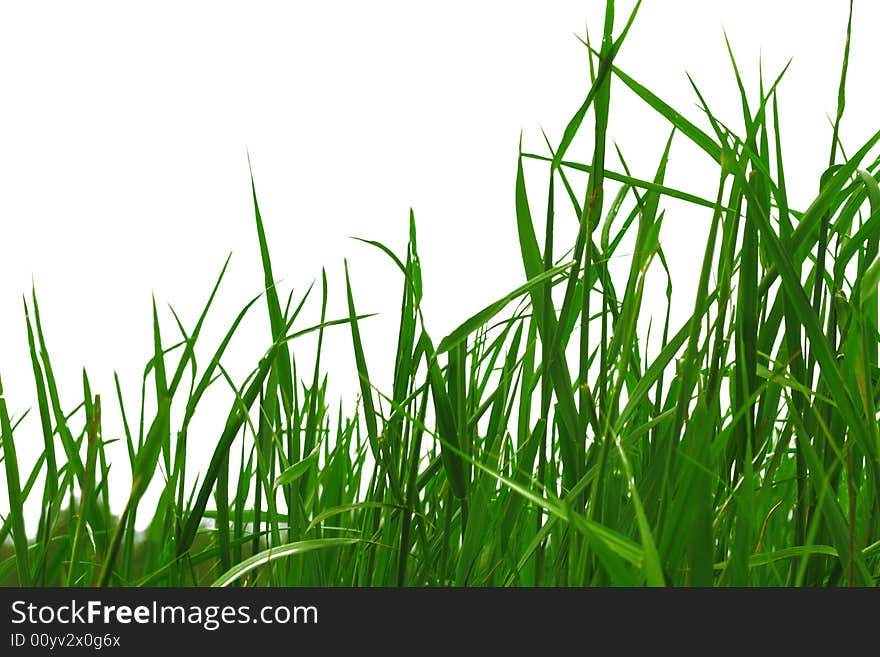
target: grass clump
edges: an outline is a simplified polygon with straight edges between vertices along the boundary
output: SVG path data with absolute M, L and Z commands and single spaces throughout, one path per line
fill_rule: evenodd
M 880 385 L 877 287 L 880 279 L 880 161 L 872 157 L 880 132 L 847 158 L 838 142 L 850 45 L 847 37 L 828 168 L 810 205 L 801 210 L 788 206 L 777 91 L 782 75 L 750 99 L 731 52 L 745 130 L 738 133 L 720 121 L 694 85 L 709 130 L 702 130 L 614 64 L 639 5 L 616 35 L 613 0 L 608 0 L 601 44 L 584 43 L 590 58 L 591 86 L 559 142 L 544 153 L 520 153 L 515 182 L 515 218 L 525 278 L 439 341 L 430 335 L 421 311 L 422 283 L 414 217 L 404 254 L 372 241 L 400 271 L 400 312 L 391 388 L 374 386 L 360 328 L 368 318 L 358 306 L 346 266 L 347 317 L 327 318 L 327 276 L 321 279 L 319 323 L 304 326 L 300 315 L 312 294 L 283 301 L 273 276 L 268 243 L 254 190 L 255 219 L 265 279 L 265 294 L 245 305 L 204 367 L 194 352 L 226 266 L 196 324 L 170 342 L 153 305 L 153 342 L 138 421 L 113 430 L 126 444 L 133 485 L 125 505 L 111 513 L 107 448 L 99 398 L 84 377 L 82 403 L 73 410 L 61 408 L 35 294 L 24 306 L 44 450 L 31 470 L 22 471 L 15 455 L 17 424 L 0 395 L 0 442 L 10 509 L 2 517 L 0 580 L 27 585 L 472 585 L 875 586 L 880 575 Z M 606 163 L 612 81 L 634 93 L 669 123 L 671 135 L 651 181 L 639 179 Z M 673 285 L 660 236 L 669 198 L 699 206 L 710 224 L 692 308 L 684 324 L 673 326 L 669 311 Z M 360 386 L 357 408 L 331 412 L 320 355 L 327 330 L 350 332 Z M 224 423 L 218 418 L 211 462 L 195 481 L 187 477 L 188 429 L 208 388 L 226 382 L 236 393 Z M 222 367 L 223 355 L 245 315 L 263 305 L 274 339 L 246 381 L 233 382 Z M 693 143 L 713 160 L 718 186 L 704 198 L 665 184 L 670 148 L 678 139 Z M 667 280 L 667 311 L 659 334 L 650 339 L 639 320 L 651 277 Z M 543 163 L 549 172 L 545 217 L 534 217 L 523 162 Z M 297 370 L 296 339 L 309 333 L 318 338 L 313 370 Z M 590 162 L 567 160 L 570 145 L 581 132 L 593 138 Z M 23 502 L 36 496 L 41 502 L 37 529 L 25 527 Z M 578 222 L 573 245 L 558 245 L 561 218 Z M 161 491 L 154 509 L 139 504 L 150 485 Z M 608 265 L 613 257 L 629 263 L 622 277 Z M 136 533 L 135 518 L 147 513 L 150 525 Z

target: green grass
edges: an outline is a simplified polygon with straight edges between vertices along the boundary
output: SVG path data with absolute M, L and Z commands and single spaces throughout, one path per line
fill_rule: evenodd
M 18 424 L 0 394 L 0 436 L 9 507 L 2 512 L 0 582 L 39 585 L 582 586 L 875 586 L 880 576 L 880 386 L 878 316 L 880 212 L 880 161 L 873 155 L 880 133 L 847 157 L 839 141 L 850 47 L 847 33 L 827 170 L 818 174 L 817 195 L 805 210 L 789 207 L 777 90 L 783 75 L 747 91 L 731 50 L 732 76 L 741 97 L 742 129 L 723 125 L 694 84 L 707 129 L 690 121 L 613 63 L 637 10 L 614 33 L 614 1 L 608 0 L 601 43 L 583 42 L 590 59 L 591 87 L 556 145 L 548 140 L 546 153 L 520 153 L 510 228 L 518 233 L 524 275 L 505 294 L 445 336 L 431 335 L 422 313 L 422 281 L 414 216 L 404 254 L 369 240 L 400 273 L 400 312 L 391 388 L 381 389 L 370 376 L 373 354 L 360 329 L 370 318 L 345 267 L 347 316 L 328 317 L 328 284 L 297 298 L 276 288 L 268 243 L 254 188 L 255 221 L 265 277 L 265 294 L 246 305 L 219 345 L 201 346 L 200 337 L 226 266 L 194 327 L 162 321 L 154 305 L 153 344 L 137 415 L 124 405 L 121 388 L 94 395 L 85 374 L 80 406 L 62 409 L 35 293 L 24 304 L 36 394 L 31 421 L 42 427 L 43 451 L 34 466 L 23 470 L 16 456 Z M 617 93 L 634 93 L 669 123 L 670 137 L 652 180 L 634 179 L 619 152 L 613 166 L 607 129 Z M 675 287 L 660 238 L 662 225 L 675 220 L 668 199 L 699 207 L 709 228 L 688 320 L 674 326 L 669 309 Z M 349 331 L 360 385 L 353 408 L 330 408 L 321 354 L 326 331 Z M 236 397 L 225 418 L 209 418 L 216 432 L 210 462 L 195 480 L 187 474 L 189 428 L 211 386 L 230 386 Z M 264 311 L 273 341 L 245 381 L 232 381 L 222 366 L 225 351 L 246 314 Z M 672 188 L 664 182 L 670 150 L 685 140 L 708 154 L 718 187 L 696 194 Z M 133 484 L 127 500 L 110 502 L 111 467 L 108 444 L 124 442 Z M 665 317 L 645 330 L 647 285 L 666 284 Z M 313 370 L 296 366 L 304 334 L 318 339 Z M 594 145 L 589 163 L 566 159 L 575 137 Z M 104 427 L 100 410 L 109 403 L 119 404 L 123 426 Z M 537 188 L 524 172 L 543 165 L 549 188 Z M 40 502 L 37 526 L 24 526 L 27 500 Z M 308 303 L 320 308 L 320 322 L 309 326 L 302 318 Z M 532 197 L 547 194 L 546 216 L 534 217 Z M 157 504 L 140 504 L 149 487 L 159 493 Z M 573 245 L 560 242 L 570 226 L 577 226 Z M 196 360 L 196 344 L 211 356 Z M 608 264 L 627 263 L 622 275 Z

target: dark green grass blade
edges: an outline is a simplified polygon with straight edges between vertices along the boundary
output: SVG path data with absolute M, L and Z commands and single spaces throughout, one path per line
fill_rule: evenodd
M 273 341 L 279 341 L 287 328 L 281 309 L 272 268 L 270 255 L 264 227 L 258 204 L 253 175 L 251 169 L 250 174 L 256 226 L 264 275 L 265 289 Z M 289 350 L 286 344 L 280 344 L 276 353 L 277 362 L 276 366 L 279 371 L 278 380 L 282 395 L 282 402 L 288 415 L 290 414 L 293 394 L 293 380 L 291 374 L 291 362 Z M 250 159 L 248 155 L 248 162 L 250 171 Z
M 211 586 L 216 587 L 228 586 L 251 571 L 261 566 L 269 564 L 276 560 L 317 550 L 348 546 L 358 543 L 358 539 L 332 538 L 327 538 L 295 542 L 270 548 L 239 563 L 216 579 Z
M 24 521 L 23 503 L 24 499 L 19 477 L 19 468 L 13 436 L 13 431 L 8 412 L 2 382 L 0 380 L 0 437 L 2 437 L 3 457 L 6 475 L 8 500 L 10 506 L 9 513 L 12 520 L 12 537 L 15 550 L 15 559 L 19 586 L 30 586 L 31 580 L 28 552 L 28 541 Z
M 552 168 L 557 170 L 568 148 L 578 131 L 589 109 L 597 95 L 603 87 L 612 68 L 612 63 L 623 43 L 635 19 L 641 4 L 640 0 L 635 5 L 621 34 L 615 42 L 609 44 L 600 61 L 600 65 L 586 98 L 569 123 L 566 128 L 553 160 Z M 613 26 L 614 6 L 613 0 L 606 0 L 606 33 L 610 31 L 610 26 Z
M 492 319 L 512 301 L 528 293 L 532 287 L 552 282 L 555 277 L 571 268 L 574 263 L 570 262 L 553 267 L 531 279 L 526 283 L 486 307 L 472 316 L 455 329 L 441 341 L 437 348 L 437 354 L 446 353 L 462 342 L 469 336 Z

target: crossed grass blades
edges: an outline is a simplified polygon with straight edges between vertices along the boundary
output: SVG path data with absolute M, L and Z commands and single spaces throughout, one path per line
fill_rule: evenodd
M 83 377 L 83 402 L 75 409 L 62 409 L 35 294 L 24 305 L 44 450 L 32 469 L 22 472 L 16 457 L 16 419 L 0 396 L 3 462 L 10 509 L 2 517 L 0 580 L 23 585 L 741 585 L 874 586 L 880 576 L 880 430 L 878 426 L 878 301 L 880 214 L 879 161 L 868 159 L 880 132 L 848 158 L 838 140 L 849 52 L 847 33 L 829 161 L 810 207 L 799 211 L 788 205 L 776 79 L 749 97 L 731 52 L 734 78 L 742 98 L 743 133 L 722 124 L 695 85 L 709 132 L 697 127 L 613 63 L 639 6 L 615 35 L 613 2 L 609 0 L 599 48 L 584 40 L 593 80 L 583 103 L 548 154 L 521 153 L 515 182 L 516 222 L 526 281 L 435 343 L 421 314 L 422 285 L 414 219 L 403 255 L 372 241 L 400 271 L 401 301 L 392 389 L 374 387 L 360 330 L 363 321 L 346 268 L 348 317 L 327 318 L 327 281 L 323 277 L 320 324 L 304 327 L 299 316 L 310 295 L 280 297 L 273 277 L 269 246 L 254 192 L 256 225 L 265 276 L 265 294 L 246 305 L 205 367 L 193 355 L 221 277 L 194 328 L 177 323 L 174 339 L 153 310 L 154 343 L 137 421 L 115 391 L 125 421 L 111 435 L 125 440 L 134 485 L 120 516 L 111 514 L 108 489 L 109 464 L 100 400 Z M 647 277 L 660 277 L 673 290 L 659 233 L 669 197 L 699 206 L 710 226 L 691 316 L 682 326 L 672 326 L 668 310 L 657 340 L 649 341 L 638 325 Z M 634 93 L 672 125 L 669 140 L 652 181 L 638 179 L 605 165 L 612 86 Z M 347 413 L 328 408 L 320 348 L 326 331 L 350 330 L 360 384 L 359 403 Z M 195 482 L 187 479 L 188 428 L 208 387 L 231 385 L 236 399 L 216 433 L 210 465 Z M 263 305 L 275 340 L 245 382 L 233 383 L 222 368 L 223 354 L 244 315 Z M 664 185 L 667 157 L 675 140 L 688 140 L 704 151 L 717 174 L 717 188 L 704 198 Z M 305 374 L 296 367 L 297 337 L 317 333 L 315 368 Z M 573 138 L 588 130 L 595 148 L 588 164 L 564 159 Z M 541 161 L 549 170 L 549 190 L 527 189 L 523 161 Z M 577 221 L 576 241 L 568 250 L 558 247 L 553 232 L 559 221 Z M 41 500 L 38 526 L 26 527 L 21 507 L 34 495 Z M 541 234 L 527 194 L 548 194 Z M 150 485 L 162 490 L 155 509 L 138 505 Z M 613 276 L 607 264 L 615 256 L 630 263 L 627 276 Z M 146 532 L 135 532 L 137 514 L 150 514 Z M 626 238 L 632 252 L 617 253 Z

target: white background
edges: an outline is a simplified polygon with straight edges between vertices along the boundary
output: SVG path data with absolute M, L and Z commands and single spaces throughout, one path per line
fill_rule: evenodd
M 601 36 L 603 1 L 442 2 L 2 2 L 0 17 L 0 369 L 11 410 L 17 417 L 35 403 L 20 297 L 36 282 L 46 334 L 66 408 L 80 403 L 82 366 L 105 399 L 105 438 L 120 437 L 111 374 L 119 371 L 130 412 L 136 412 L 142 370 L 151 351 L 150 294 L 157 294 L 167 343 L 176 338 L 169 302 L 190 329 L 228 252 L 233 261 L 203 340 L 212 349 L 240 307 L 263 288 L 245 153 L 249 149 L 277 278 L 302 292 L 327 267 L 332 315 L 344 315 L 343 258 L 351 265 L 358 311 L 381 313 L 362 326 L 370 365 L 381 385 L 389 375 L 401 280 L 386 257 L 348 237 L 377 238 L 400 252 L 406 242 L 408 209 L 416 209 L 423 266 L 427 325 L 436 341 L 466 317 L 523 281 L 513 213 L 513 185 L 520 130 L 526 149 L 544 153 L 541 126 L 555 145 L 587 90 L 586 55 L 573 33 Z M 755 99 L 759 53 L 769 80 L 793 57 L 780 97 L 792 204 L 805 207 L 827 162 L 848 5 L 847 1 L 646 0 L 617 64 L 705 128 L 684 71 L 690 72 L 718 116 L 739 129 L 739 103 L 722 35 L 726 29 Z M 857 0 L 843 144 L 854 152 L 876 128 L 877 2 Z M 610 130 L 636 176 L 651 178 L 669 128 L 616 82 Z M 662 240 L 676 277 L 676 318 L 689 303 L 687 291 L 701 256 L 708 213 L 669 203 Z M 668 183 L 712 197 L 717 173 L 705 156 L 679 140 L 673 148 Z M 240 381 L 270 342 L 264 306 L 259 304 L 224 362 Z M 356 384 L 349 332 L 344 326 L 331 335 L 325 359 L 334 398 L 351 398 Z M 40 441 L 35 409 L 17 435 L 25 467 L 36 457 Z M 223 421 L 218 408 L 199 424 L 199 440 L 208 454 Z M 533 166 L 527 170 L 536 207 L 543 203 L 545 174 Z M 589 128 L 568 155 L 589 161 Z M 114 475 L 120 496 L 127 490 L 127 465 L 118 463 Z M 618 32 L 632 4 L 620 2 Z M 660 287 L 652 310 L 662 313 Z M 609 167 L 621 169 L 609 153 Z

